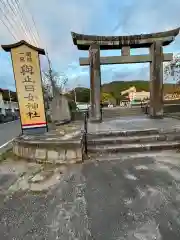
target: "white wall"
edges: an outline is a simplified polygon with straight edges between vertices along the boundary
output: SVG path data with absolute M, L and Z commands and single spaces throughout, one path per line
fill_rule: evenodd
M 3 97 L 1 91 L 0 93 L 0 113 L 5 114 L 4 105 Z

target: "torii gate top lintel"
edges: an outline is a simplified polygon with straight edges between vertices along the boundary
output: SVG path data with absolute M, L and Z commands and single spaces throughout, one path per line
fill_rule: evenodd
M 180 30 L 180 28 L 178 28 L 171 30 L 167 31 L 148 34 L 133 35 L 125 36 L 104 36 L 88 35 L 80 34 L 73 32 L 71 32 L 71 33 L 73 40 L 74 45 L 76 45 L 79 50 L 89 50 L 90 44 L 91 46 L 94 42 L 100 46 L 100 50 L 116 49 L 120 49 L 124 46 L 128 46 L 131 48 L 148 48 L 154 41 L 158 41 L 159 39 L 162 43 L 162 46 L 165 46 L 169 44 L 174 41 L 175 37 L 179 34 Z

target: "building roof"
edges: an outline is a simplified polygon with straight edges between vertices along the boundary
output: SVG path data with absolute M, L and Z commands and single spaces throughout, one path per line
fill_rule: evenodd
M 0 88 L 0 92 L 5 92 L 10 91 L 11 93 L 15 93 L 15 92 L 8 89 L 6 89 Z
M 83 50 L 88 50 L 90 46 L 94 43 L 98 44 L 99 45 L 101 50 L 116 49 L 120 49 L 124 46 L 129 46 L 132 48 L 144 48 L 149 47 L 152 43 L 153 42 L 158 40 L 162 41 L 163 46 L 165 46 L 171 43 L 179 33 L 180 29 L 180 28 L 178 28 L 171 30 L 167 31 L 148 34 L 133 35 L 123 36 L 106 36 L 88 35 L 80 34 L 73 32 L 71 32 L 72 37 L 74 45 L 76 45 L 78 49 Z
M 0 91 L 4 91 L 4 89 L 0 88 Z

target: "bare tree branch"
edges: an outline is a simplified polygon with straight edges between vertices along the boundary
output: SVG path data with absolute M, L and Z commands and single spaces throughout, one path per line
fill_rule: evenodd
M 56 72 L 53 70 L 49 71 L 44 71 L 43 74 L 43 83 L 45 90 L 46 88 L 46 93 L 51 97 L 53 97 L 53 93 L 58 94 L 62 94 L 66 85 L 68 81 L 68 77 L 65 74 Z
M 170 78 L 175 81 L 176 84 L 180 84 L 180 54 L 178 54 L 174 56 L 172 61 L 170 62 L 165 65 L 164 66 L 164 76 L 165 80 L 169 80 L 167 79 Z

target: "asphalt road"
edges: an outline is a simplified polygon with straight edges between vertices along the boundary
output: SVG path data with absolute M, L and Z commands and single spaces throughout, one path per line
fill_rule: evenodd
M 0 233 L 1 239 L 6 240 L 14 239 L 21 240 L 28 240 L 32 239 L 41 240 L 104 240 L 171 240 L 180 240 L 180 176 L 180 154 L 171 152 L 156 156 L 155 154 L 131 158 L 124 160 L 121 159 L 114 161 L 88 162 L 82 165 L 71 165 L 61 178 L 60 182 L 57 183 L 46 192 L 17 191 L 10 196 L 5 192 L 0 192 Z M 0 182 L 0 186 L 10 177 L 6 176 Z
M 17 136 L 21 133 L 21 130 L 20 121 L 18 120 L 15 121 L 2 124 L 0 124 L 0 153 L 5 146 L 6 148 L 6 143 L 7 143 Z

